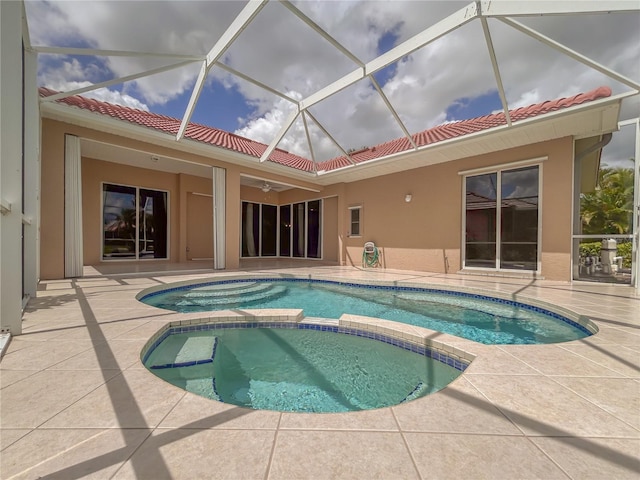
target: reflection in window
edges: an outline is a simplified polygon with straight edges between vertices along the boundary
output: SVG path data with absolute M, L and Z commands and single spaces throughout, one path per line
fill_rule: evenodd
M 167 212 L 167 192 L 109 184 L 103 184 L 103 260 L 118 259 L 167 258 L 167 241 L 168 235 Z
M 502 172 L 501 195 L 501 241 L 500 268 L 511 269 L 537 270 L 538 211 L 538 167 L 530 167 L 516 170 Z
M 139 189 L 139 203 L 140 207 L 139 214 L 139 258 L 166 258 L 167 254 L 167 193 L 159 191 Z
M 496 256 L 496 200 L 497 196 L 496 185 L 497 173 L 466 177 L 466 217 L 465 266 L 494 268 Z
M 248 202 L 242 202 L 242 257 L 253 257 L 258 256 L 259 248 L 260 230 L 259 226 L 260 218 L 260 204 Z

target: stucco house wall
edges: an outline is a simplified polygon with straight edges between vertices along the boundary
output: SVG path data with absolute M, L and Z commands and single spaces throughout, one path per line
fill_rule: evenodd
M 41 277 L 45 279 L 64 277 L 64 134 L 68 133 L 155 154 L 223 167 L 227 170 L 226 251 L 226 268 L 233 269 L 240 265 L 241 200 L 279 205 L 322 198 L 324 203 L 323 224 L 323 259 L 349 265 L 360 265 L 364 241 L 374 241 L 380 249 L 382 266 L 386 268 L 420 270 L 440 273 L 455 272 L 461 269 L 463 178 L 458 172 L 538 158 L 542 158 L 541 201 L 542 235 L 541 247 L 542 275 L 548 279 L 569 281 L 571 277 L 571 222 L 573 139 L 569 137 L 349 183 L 338 183 L 328 186 L 307 185 L 317 191 L 298 189 L 266 192 L 240 184 L 240 174 L 259 174 L 250 169 L 200 156 L 49 119 L 43 119 L 42 140 L 42 174 Z M 170 196 L 170 261 L 187 261 L 187 195 L 191 192 L 211 194 L 211 180 L 184 174 L 168 173 L 83 157 L 82 166 L 83 189 L 84 257 L 86 266 L 101 263 L 101 186 L 104 182 L 167 190 Z M 362 231 L 359 237 L 348 237 L 349 208 L 353 206 L 362 206 Z M 405 202 L 405 194 L 413 195 L 410 203 Z
M 570 281 L 573 139 L 566 138 L 425 167 L 347 184 L 345 202 L 347 206 L 342 213 L 348 221 L 348 206 L 362 206 L 361 237 L 346 237 L 346 262 L 350 265 L 361 265 L 364 241 L 373 241 L 380 248 L 382 265 L 387 268 L 408 269 L 441 273 L 456 272 L 461 268 L 463 189 L 463 177 L 458 172 L 545 157 L 542 163 L 541 199 L 542 236 L 541 247 L 542 276 L 548 279 Z M 413 195 L 410 203 L 405 202 L 405 194 Z

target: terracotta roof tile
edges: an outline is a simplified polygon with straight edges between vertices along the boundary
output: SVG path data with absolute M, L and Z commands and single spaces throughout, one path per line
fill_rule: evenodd
M 313 161 L 276 148 L 270 156 L 268 161 L 307 172 L 318 170 L 328 171 L 382 157 L 413 149 L 407 138 L 403 137 L 351 153 L 351 160 L 343 155 L 318 163 L 315 169 Z M 70 96 L 58 100 L 57 102 L 146 127 L 173 135 L 177 135 L 181 120 L 167 116 L 79 96 Z M 440 125 L 412 135 L 412 139 L 419 147 L 466 135 L 506 124 L 505 114 L 503 112 Z M 259 158 L 266 149 L 267 145 L 218 129 L 199 124 L 190 123 L 185 133 L 186 138 Z M 610 96 L 612 90 L 606 86 L 570 97 L 553 100 L 515 109 L 509 112 L 513 123 L 519 121 Z M 42 86 L 39 91 L 41 97 L 45 97 L 58 93 Z
M 412 135 L 412 139 L 419 147 L 466 135 L 506 124 L 506 118 L 503 112 L 440 125 Z M 611 95 L 611 89 L 607 87 L 600 87 L 596 89 L 570 97 L 549 101 L 515 109 L 509 111 L 512 123 L 598 99 L 607 97 Z M 382 157 L 408 150 L 412 148 L 408 140 L 403 137 L 363 150 L 353 153 L 350 158 L 357 164 L 364 161 Z M 329 171 L 349 165 L 349 160 L 343 155 L 318 164 L 318 170 L 324 170 Z

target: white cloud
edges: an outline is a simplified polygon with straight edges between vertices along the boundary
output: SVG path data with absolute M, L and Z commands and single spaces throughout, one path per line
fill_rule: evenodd
M 227 26 L 242 8 L 242 3 L 233 1 L 201 2 L 137 1 L 124 2 L 106 1 L 76 2 L 67 1 L 49 2 L 33 2 L 26 4 L 33 45 L 75 46 L 79 43 L 92 48 L 144 52 L 206 54 Z M 134 93 L 150 104 L 162 104 L 182 94 L 192 87 L 200 65 L 195 65 L 136 80 L 135 85 Z M 142 72 L 178 61 L 159 60 L 153 57 L 107 57 L 104 62 L 115 78 Z
M 146 111 L 149 111 L 149 107 L 145 104 L 137 99 L 127 94 L 123 94 L 120 92 L 103 88 L 102 88 L 85 93 L 84 96 L 107 102 L 109 103 L 122 105 L 128 107 Z
M 76 59 L 67 59 L 63 57 L 58 68 L 52 69 L 47 68 L 47 64 L 41 66 L 38 79 L 40 85 L 45 86 L 56 91 L 66 92 L 81 88 L 88 87 L 94 83 L 86 79 L 94 77 L 98 68 L 95 64 L 90 64 L 85 67 Z M 111 103 L 147 111 L 149 110 L 148 106 L 144 103 L 130 95 L 115 90 L 111 90 L 107 88 L 100 88 L 83 93 L 83 96 Z

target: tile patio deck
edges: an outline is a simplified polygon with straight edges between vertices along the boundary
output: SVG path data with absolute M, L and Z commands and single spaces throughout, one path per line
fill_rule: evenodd
M 140 352 L 148 338 L 165 323 L 183 316 L 142 305 L 134 297 L 143 288 L 194 278 L 219 278 L 239 272 L 151 272 L 128 275 L 91 271 L 86 278 L 41 282 L 39 296 L 30 302 L 24 316 L 23 335 L 14 337 L 0 363 L 0 478 L 7 479 L 61 478 L 138 479 L 314 479 L 427 478 L 565 479 L 640 478 L 640 298 L 627 287 L 401 271 L 363 270 L 347 267 L 282 265 L 267 272 L 406 282 L 468 288 L 548 302 L 590 317 L 601 329 L 598 334 L 582 340 L 553 345 L 517 346 L 486 346 L 444 335 L 440 339 L 478 355 L 466 372 L 441 392 L 391 408 L 341 414 L 300 414 L 250 410 L 208 400 L 169 385 L 148 372 L 140 362 Z

